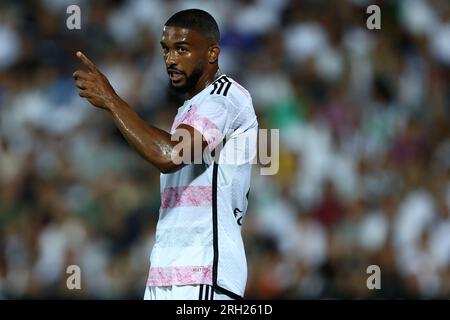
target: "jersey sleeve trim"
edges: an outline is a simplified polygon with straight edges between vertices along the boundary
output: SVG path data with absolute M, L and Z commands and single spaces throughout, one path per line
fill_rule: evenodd
M 188 125 L 200 132 L 207 142 L 209 149 L 212 150 L 220 143 L 222 139 L 222 135 L 221 131 L 217 125 L 207 118 L 200 116 L 197 112 L 197 107 L 193 106 L 189 112 L 177 123 L 175 128 L 182 124 Z

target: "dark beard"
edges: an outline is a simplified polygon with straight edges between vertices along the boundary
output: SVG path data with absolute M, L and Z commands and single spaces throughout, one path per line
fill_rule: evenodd
M 200 68 L 196 68 L 189 77 L 186 77 L 186 83 L 184 86 L 180 87 L 175 87 L 173 86 L 171 81 L 169 79 L 169 86 L 174 93 L 181 95 L 194 91 L 196 85 L 200 78 L 202 74 L 202 69 Z

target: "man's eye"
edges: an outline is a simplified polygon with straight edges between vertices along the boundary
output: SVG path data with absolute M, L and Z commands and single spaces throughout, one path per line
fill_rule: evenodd
M 183 47 L 179 47 L 178 50 L 181 54 L 182 53 L 187 52 L 187 49 Z
M 169 50 L 167 49 L 169 48 L 162 48 L 164 54 L 167 54 Z

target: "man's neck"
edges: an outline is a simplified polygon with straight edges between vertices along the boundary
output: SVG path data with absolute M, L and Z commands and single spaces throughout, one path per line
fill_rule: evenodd
M 194 90 L 193 91 L 188 93 L 187 95 L 187 99 L 189 100 L 213 82 L 222 75 L 222 73 L 219 68 L 217 68 L 214 74 L 208 72 L 202 75 L 197 83 Z

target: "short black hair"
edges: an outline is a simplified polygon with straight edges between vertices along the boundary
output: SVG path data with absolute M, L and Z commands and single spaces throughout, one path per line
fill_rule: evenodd
M 194 30 L 199 32 L 206 37 L 212 39 L 215 43 L 219 43 L 220 39 L 220 32 L 217 23 L 211 14 L 203 10 L 197 9 L 189 9 L 187 10 L 179 11 L 170 17 L 165 24 L 165 26 L 169 26 L 185 28 Z

